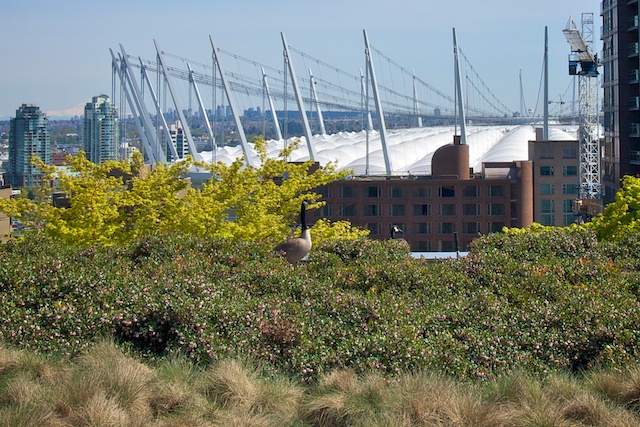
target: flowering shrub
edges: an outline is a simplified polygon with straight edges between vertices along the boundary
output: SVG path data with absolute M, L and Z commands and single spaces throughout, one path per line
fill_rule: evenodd
M 348 368 L 360 373 L 375 372 L 390 376 L 429 367 L 460 378 L 484 378 L 521 370 L 539 375 L 550 371 L 578 371 L 604 365 L 620 367 L 640 357 L 640 311 L 639 234 L 614 242 L 598 242 L 593 232 L 585 229 L 546 229 L 536 233 L 495 234 L 476 239 L 467 258 L 435 262 L 412 258 L 404 244 L 394 241 L 327 241 L 314 247 L 307 262 L 292 266 L 273 252 L 270 244 L 173 234 L 145 236 L 122 247 L 77 247 L 46 239 L 27 238 L 0 246 L 0 341 L 25 348 L 71 356 L 78 354 L 100 339 L 111 336 L 130 353 L 149 360 L 180 354 L 203 364 L 228 357 L 243 356 L 262 362 L 266 368 L 310 381 L 336 368 Z

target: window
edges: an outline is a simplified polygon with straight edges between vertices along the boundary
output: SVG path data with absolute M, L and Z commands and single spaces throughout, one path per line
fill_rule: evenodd
M 463 188 L 463 197 L 465 197 L 474 198 L 479 196 L 479 191 L 478 186 L 467 186 Z
M 370 231 L 370 235 L 374 235 L 374 236 L 382 234 L 381 233 L 381 224 L 379 223 L 367 223 L 364 227 Z
M 413 197 L 420 198 L 430 198 L 431 196 L 431 188 L 429 187 L 418 187 L 413 189 Z
M 490 185 L 488 188 L 488 196 L 491 197 L 504 197 L 505 195 L 505 190 L 504 186 L 500 185 Z
M 500 232 L 501 232 L 505 225 L 505 223 L 503 222 L 491 222 L 488 224 L 489 228 L 489 233 Z
M 573 202 L 575 202 L 571 199 L 567 199 L 563 200 L 563 213 L 572 213 L 573 211 Z
M 425 222 L 421 223 L 416 223 L 416 234 L 430 234 L 431 232 L 431 223 Z
M 442 198 L 451 198 L 455 197 L 455 187 L 453 186 L 440 186 L 438 190 L 438 196 Z
M 444 252 L 451 252 L 455 251 L 455 241 L 451 241 L 449 240 L 447 241 L 439 241 L 439 246 L 441 251 Z
M 431 206 L 428 204 L 416 204 L 418 205 L 413 205 L 413 215 L 416 216 L 430 216 L 431 214 Z
M 342 198 L 352 198 L 356 197 L 356 192 L 354 187 L 350 186 L 340 186 L 339 189 L 339 197 Z
M 480 223 L 476 222 L 467 222 L 463 223 L 463 233 L 468 234 L 476 234 L 480 233 Z
M 555 211 L 554 200 L 550 199 L 543 199 L 541 200 L 540 201 L 540 213 L 554 213 Z
M 379 186 L 368 186 L 366 189 L 365 196 L 368 198 L 377 198 L 381 197 L 381 191 Z
M 431 251 L 431 241 L 417 241 L 419 242 L 415 242 L 413 250 L 417 252 L 427 252 Z
M 488 214 L 493 216 L 504 215 L 505 215 L 506 209 L 504 204 L 489 204 L 488 207 Z
M 392 204 L 394 205 L 390 205 L 390 213 L 389 211 L 390 216 L 402 216 L 406 215 L 406 205 L 400 204 Z
M 577 184 L 563 184 L 563 194 L 578 194 L 579 190 L 579 185 Z
M 403 187 L 389 187 L 389 197 L 392 198 L 404 198 L 405 196 L 405 192 Z
M 563 166 L 563 176 L 577 176 L 578 174 L 578 167 L 576 166 Z
M 541 147 L 539 153 L 539 158 L 542 159 L 553 159 L 554 157 L 554 152 L 553 148 L 549 147 Z
M 323 199 L 330 199 L 332 196 L 332 188 L 330 187 L 321 187 L 317 189 L 317 191 L 320 195 L 321 194 Z
M 314 212 L 314 216 L 318 218 L 328 218 L 332 217 L 332 206 L 330 205 L 326 205 L 319 208 L 313 210 Z
M 373 204 L 368 204 L 363 206 L 364 210 L 363 215 L 366 216 L 379 216 L 382 214 L 381 209 L 381 205 Z
M 438 232 L 441 234 L 452 234 L 456 231 L 455 229 L 455 225 L 457 225 L 453 222 L 442 222 L 438 223 Z
M 574 213 L 563 214 L 563 225 L 567 226 L 568 225 L 572 224 L 576 221 L 577 217 Z
M 463 212 L 462 212 L 464 216 L 478 216 L 480 213 L 480 204 L 463 204 Z
M 543 183 L 544 184 L 540 184 L 540 194 L 543 195 L 553 195 L 554 193 L 554 186 L 553 184 Z
M 356 207 L 353 203 L 348 205 L 340 205 L 339 208 L 339 216 L 350 217 L 356 216 Z
M 548 214 L 540 214 L 540 224 L 542 225 L 551 226 L 555 225 L 554 222 L 554 214 L 550 214 L 546 213 Z
M 563 149 L 563 159 L 573 159 L 577 158 L 577 149 L 573 147 L 566 147 L 564 148 Z
M 456 215 L 456 205 L 454 204 L 442 204 L 440 205 L 439 206 L 440 210 L 439 215 L 444 216 L 451 216 Z
M 553 176 L 554 174 L 554 170 L 553 166 L 540 166 L 540 175 L 543 176 Z

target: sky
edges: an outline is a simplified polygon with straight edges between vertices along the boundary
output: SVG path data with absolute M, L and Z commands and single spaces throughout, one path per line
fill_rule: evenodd
M 562 32 L 572 15 L 579 26 L 582 13 L 593 13 L 596 51 L 601 51 L 599 0 L 449 0 L 369 0 L 365 2 L 353 0 L 294 1 L 290 0 L 217 0 L 213 1 L 117 0 L 98 2 L 83 0 L 23 0 L 4 3 L 0 32 L 0 119 L 12 118 L 22 103 L 36 104 L 51 117 L 84 105 L 95 95 L 111 93 L 112 80 L 110 48 L 117 52 L 121 43 L 129 54 L 149 59 L 155 58 L 154 39 L 165 52 L 203 63 L 211 63 L 210 35 L 218 48 L 275 68 L 282 68 L 282 45 L 280 33 L 284 33 L 289 46 L 356 76 L 364 63 L 363 29 L 367 31 L 371 45 L 408 70 L 413 69 L 420 79 L 448 94 L 453 94 L 453 61 L 452 28 L 456 29 L 458 44 L 477 72 L 499 100 L 517 112 L 520 106 L 519 73 L 521 69 L 526 107 L 535 105 L 539 91 L 544 47 L 544 27 L 549 27 L 549 98 L 558 101 L 570 85 L 567 62 L 570 49 Z

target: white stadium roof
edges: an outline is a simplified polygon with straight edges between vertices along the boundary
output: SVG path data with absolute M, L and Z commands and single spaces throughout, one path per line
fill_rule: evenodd
M 367 157 L 367 139 L 365 130 L 360 132 L 343 132 L 331 135 L 315 135 L 312 139 L 316 154 L 315 158 L 322 166 L 332 161 L 337 162 L 339 170 L 351 170 L 357 175 L 363 175 L 368 171 L 371 175 L 386 174 L 380 135 L 377 131 L 372 131 L 369 136 L 369 153 Z M 453 143 L 454 127 L 426 127 L 409 129 L 387 130 L 388 151 L 394 175 L 423 175 L 431 173 L 431 158 L 438 147 Z M 518 160 L 528 160 L 528 142 L 535 139 L 535 128 L 541 125 L 525 125 L 523 126 L 467 126 L 467 141 L 470 153 L 470 165 L 475 172 L 481 172 L 482 162 L 508 162 Z M 577 126 L 567 125 L 551 125 L 549 129 L 549 141 L 563 141 L 576 140 Z M 212 161 L 220 161 L 230 163 L 243 155 L 241 146 L 218 148 Z M 305 161 L 310 158 L 304 136 L 288 139 L 288 142 L 300 140 L 299 146 L 290 157 L 291 161 Z M 266 145 L 270 156 L 276 157 L 284 146 L 284 140 L 269 140 Z M 212 151 L 205 151 L 200 153 L 204 161 L 212 160 Z

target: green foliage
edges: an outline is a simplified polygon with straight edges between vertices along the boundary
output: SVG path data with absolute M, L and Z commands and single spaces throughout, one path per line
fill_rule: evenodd
M 640 178 L 631 176 L 625 176 L 622 180 L 622 185 L 616 194 L 615 201 L 607 205 L 603 213 L 591 220 L 586 226 L 593 229 L 596 233 L 599 239 L 617 241 L 632 233 L 640 231 Z
M 344 177 L 347 172 L 338 172 L 333 163 L 310 173 L 313 161 L 300 164 L 289 163 L 285 160 L 296 147 L 293 143 L 276 158 L 268 158 L 265 141 L 259 138 L 254 142 L 260 161 L 259 167 L 245 167 L 243 160 L 238 159 L 229 166 L 220 162 L 213 164 L 196 163 L 190 158 L 170 166 L 159 164 L 149 170 L 143 165 L 140 153 L 127 161 L 94 164 L 85 159 L 84 153 L 68 157 L 68 171 L 59 170 L 36 159 L 33 163 L 47 174 L 47 181 L 56 180 L 60 191 L 67 195 L 69 207 L 54 207 L 51 203 L 52 188 L 43 187 L 41 195 L 32 199 L 0 200 L 0 210 L 22 221 L 28 230 L 57 238 L 68 244 L 84 245 L 101 244 L 122 244 L 151 233 L 175 232 L 200 236 L 275 243 L 285 238 L 290 232 L 289 224 L 296 223 L 301 201 L 308 200 L 314 209 L 322 205 L 321 198 L 313 189 Z M 356 239 L 367 235 L 366 231 L 356 229 L 343 222 L 332 224 L 323 221 L 318 224 L 318 240 L 337 238 Z M 184 177 L 194 167 L 211 172 L 211 179 L 200 188 L 192 188 Z
M 634 234 L 619 242 L 598 242 L 593 231 L 579 228 L 572 230 L 553 229 L 538 233 L 494 234 L 477 239 L 469 255 L 459 260 L 432 262 L 412 258 L 403 242 L 370 240 L 326 241 L 317 245 L 309 260 L 294 267 L 273 253 L 270 245 L 247 241 L 171 233 L 140 237 L 122 246 L 95 245 L 84 247 L 66 245 L 58 239 L 27 238 L 0 246 L 0 341 L 21 347 L 67 355 L 79 354 L 102 337 L 111 337 L 131 354 L 151 361 L 181 355 L 202 364 L 238 356 L 260 362 L 269 372 L 282 372 L 308 382 L 335 369 L 348 368 L 357 373 L 374 373 L 392 377 L 423 369 L 433 369 L 458 378 L 486 378 L 521 371 L 540 376 L 553 371 L 579 371 L 604 366 L 620 369 L 640 356 L 640 305 L 639 234 Z

